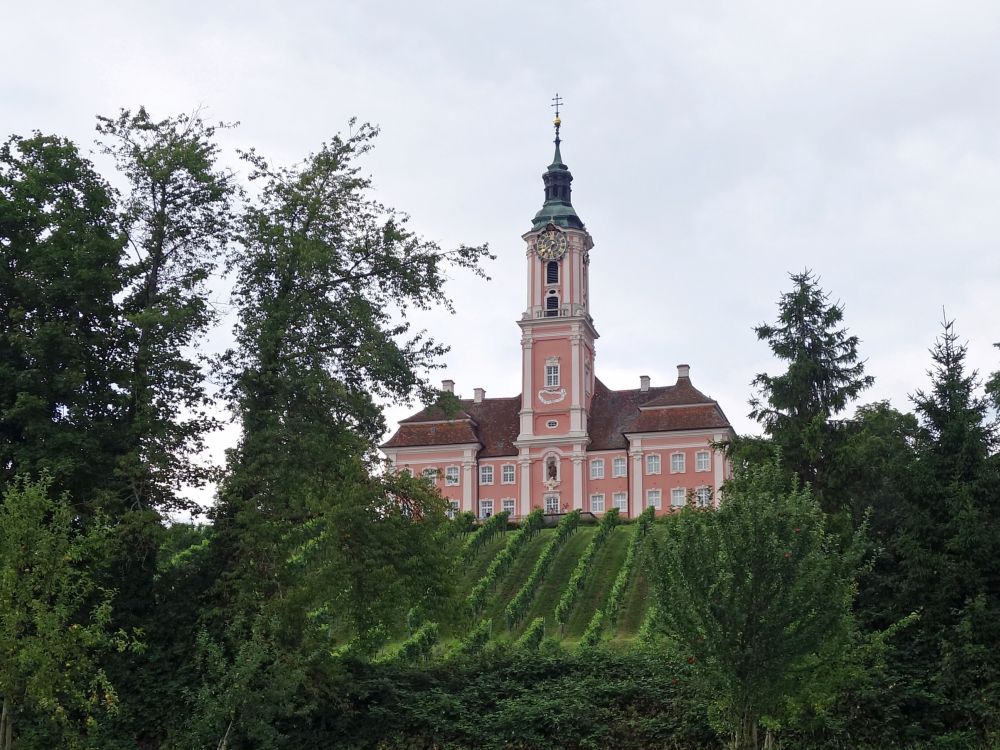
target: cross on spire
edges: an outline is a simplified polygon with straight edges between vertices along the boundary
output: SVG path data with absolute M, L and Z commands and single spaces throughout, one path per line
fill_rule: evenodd
M 563 101 L 563 100 L 558 93 L 552 98 L 553 103 L 551 106 L 555 108 L 555 115 L 558 120 L 559 116 L 559 108 Z

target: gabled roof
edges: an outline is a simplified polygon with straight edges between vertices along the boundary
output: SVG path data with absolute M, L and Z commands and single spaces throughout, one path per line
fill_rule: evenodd
M 681 376 L 675 385 L 616 391 L 609 389 L 597 378 L 589 419 L 590 451 L 625 449 L 629 446 L 626 434 L 711 429 L 730 429 L 730 424 L 718 404 L 694 387 L 687 376 Z M 459 410 L 450 416 L 437 406 L 428 407 L 400 422 L 399 429 L 381 448 L 429 447 L 475 443 L 480 445 L 479 457 L 517 456 L 515 444 L 520 428 L 521 395 L 514 397 L 459 401 Z

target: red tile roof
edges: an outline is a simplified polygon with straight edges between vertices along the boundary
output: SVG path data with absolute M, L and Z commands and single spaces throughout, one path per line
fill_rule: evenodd
M 633 433 L 707 429 L 730 429 L 729 422 L 716 402 L 697 390 L 687 377 L 680 377 L 674 386 L 650 387 L 648 391 L 634 390 L 611 391 L 597 378 L 590 414 L 589 429 L 591 451 L 624 449 L 629 446 L 625 435 Z M 485 399 L 478 403 L 467 399 L 460 400 L 460 410 L 449 417 L 438 407 L 429 407 L 401 421 L 399 429 L 382 448 L 426 447 L 473 443 L 480 443 L 479 457 L 515 456 L 518 451 L 514 444 L 520 429 L 519 415 L 521 396 L 505 398 Z

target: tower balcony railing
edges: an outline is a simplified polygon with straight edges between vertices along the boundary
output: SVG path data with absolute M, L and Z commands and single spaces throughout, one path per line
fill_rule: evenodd
M 585 308 L 581 305 L 563 305 L 558 307 L 549 309 L 538 307 L 526 312 L 522 314 L 522 319 L 526 319 L 557 318 L 579 316 L 590 318 Z

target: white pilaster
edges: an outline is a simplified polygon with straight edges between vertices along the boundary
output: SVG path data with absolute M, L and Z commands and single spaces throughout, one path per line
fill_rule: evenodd
M 531 511 L 531 473 L 530 469 L 531 465 L 526 452 L 522 451 L 522 455 L 518 462 L 520 467 L 520 503 L 521 507 L 520 516 L 527 516 Z
M 463 510 L 472 511 L 478 516 L 478 508 L 474 506 L 474 502 L 478 497 L 478 482 L 473 483 L 474 475 L 473 471 L 475 463 L 467 460 L 463 462 Z
M 583 463 L 584 465 L 584 456 L 575 455 L 572 457 L 574 482 L 573 491 L 573 508 L 582 510 L 583 506 L 584 478 Z

